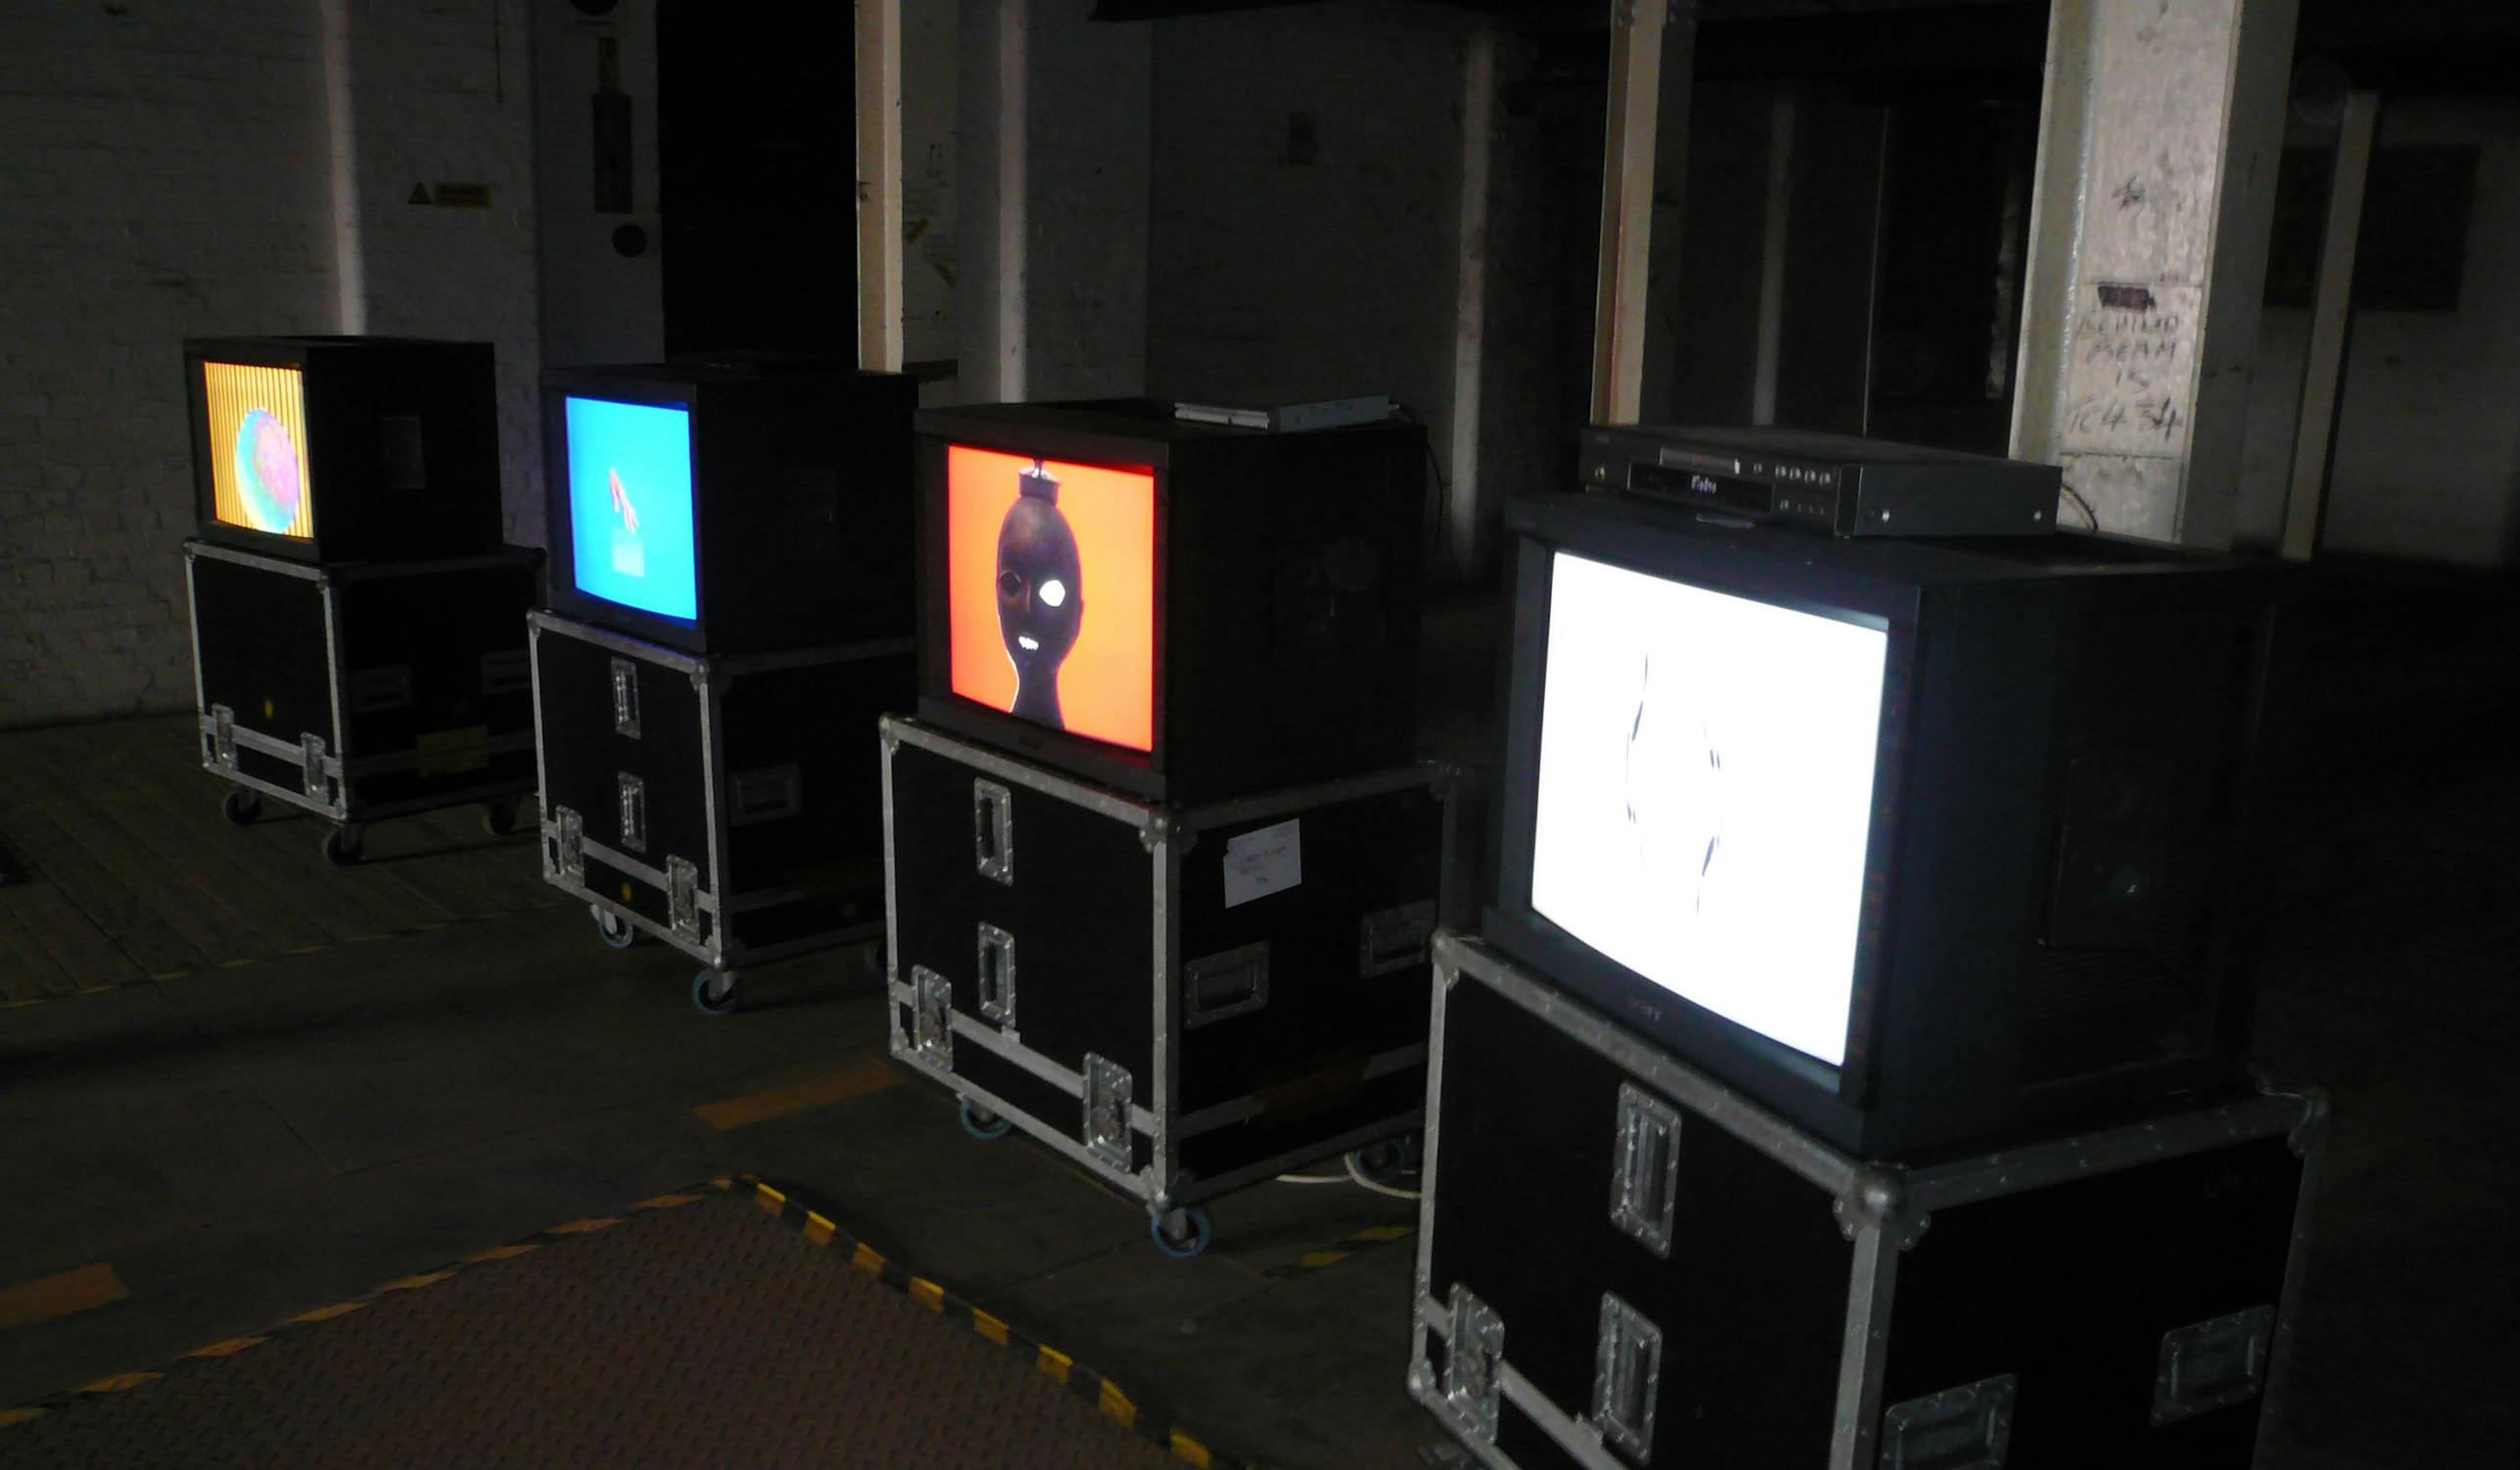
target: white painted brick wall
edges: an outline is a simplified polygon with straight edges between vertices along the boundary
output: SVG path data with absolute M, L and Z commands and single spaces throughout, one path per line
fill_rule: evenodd
M 0 726 L 190 706 L 192 696 L 179 544 L 192 526 L 191 469 L 178 344 L 184 336 L 335 331 L 339 324 L 321 21 L 316 0 L 230 0 L 219 5 L 14 0 L 0 6 Z M 524 0 L 354 1 L 349 3 L 356 148 L 371 330 L 491 339 L 498 344 L 510 526 L 530 525 L 536 356 L 531 141 Z M 403 204 L 414 181 L 488 181 L 493 208 L 447 212 Z
M 1159 392 L 1279 386 L 1388 391 L 1424 416 L 1439 456 L 1450 442 L 1458 296 L 1463 47 L 1477 19 L 1462 11 L 1386 1 L 1166 20 L 1155 24 L 1147 380 Z M 1317 144 L 1311 164 L 1287 160 L 1288 118 L 1309 113 Z
M 526 0 L 356 0 L 348 8 L 355 139 L 368 332 L 490 341 L 496 350 L 506 530 L 510 541 L 541 544 L 538 379 L 541 365 L 530 28 Z M 448 181 L 488 184 L 489 208 L 442 208 L 409 203 L 416 185 Z
M 178 342 L 189 334 L 332 329 L 334 309 L 323 79 L 314 5 L 256 0 L 212 6 L 12 0 L 0 9 L 0 725 L 190 705 L 191 695 L 179 544 L 190 528 L 193 502 Z

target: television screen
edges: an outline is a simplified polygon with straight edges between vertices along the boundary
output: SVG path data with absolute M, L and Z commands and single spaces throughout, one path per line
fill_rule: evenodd
M 1152 469 L 1048 461 L 957 444 L 947 449 L 947 589 L 951 689 L 957 696 L 1058 729 L 1144 753 L 1153 749 L 1154 663 L 1155 477 Z
M 1791 607 L 1707 590 L 1557 551 L 1551 577 L 1531 867 L 1531 904 L 1545 918 L 1652 983 L 1835 1067 L 1846 1058 L 1889 638 L 1886 620 L 1857 612 Z
M 687 405 L 649 405 L 571 395 L 565 402 L 566 450 L 574 580 L 577 591 L 623 606 L 673 618 L 698 617 L 690 413 Z
M 299 539 L 313 536 L 312 494 L 302 370 L 294 368 L 204 362 L 214 519 L 228 525 Z

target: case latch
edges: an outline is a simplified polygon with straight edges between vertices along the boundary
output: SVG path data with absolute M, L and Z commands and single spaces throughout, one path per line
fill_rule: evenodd
M 506 649 L 484 653 L 479 660 L 479 674 L 481 693 L 494 696 L 529 690 L 532 684 L 533 671 L 531 654 L 527 649 Z
M 1134 1082 L 1129 1071 L 1109 1058 L 1089 1052 L 1084 1057 L 1082 1134 L 1085 1147 L 1101 1161 L 1125 1173 L 1133 1163 L 1130 1116 Z
M 1879 1470 L 1999 1470 L 2005 1462 L 2018 1376 L 2005 1374 L 1895 1404 L 1884 1412 Z
M 1426 962 L 1428 945 L 1436 922 L 1436 904 L 1429 899 L 1370 912 L 1362 916 L 1359 927 L 1359 975 L 1369 977 L 1407 970 Z
M 414 704 L 414 674 L 410 665 L 406 663 L 372 666 L 351 671 L 345 699 L 352 713 L 370 713 L 409 708 Z
M 1596 1367 L 1589 1420 L 1606 1442 L 1641 1466 L 1650 1462 L 1657 1397 L 1662 1335 L 1657 1326 L 1621 1298 L 1606 1293 L 1603 1296 L 1597 1344 Z
M 984 922 L 977 924 L 977 993 L 980 1014 L 1012 1031 L 1015 1025 L 1016 986 L 1014 936 L 1002 929 Z
M 304 792 L 308 797 L 324 806 L 332 805 L 331 782 L 325 770 L 326 743 L 322 737 L 312 733 L 303 733 L 301 738 L 302 781 Z
M 699 872 L 696 862 L 679 857 L 668 857 L 666 865 L 666 882 L 670 927 L 677 938 L 696 943 L 700 938 Z
M 624 851 L 645 854 L 648 844 L 648 835 L 643 778 L 626 772 L 618 772 L 618 840 Z
M 552 844 L 547 875 L 573 886 L 583 887 L 584 881 L 583 840 L 583 817 L 577 810 L 564 805 L 553 808 L 553 820 L 558 832 Z
M 1495 1444 L 1501 1395 L 1501 1370 L 1504 1354 L 1505 1325 L 1498 1313 L 1458 1281 L 1451 1287 L 1448 1351 L 1442 1381 L 1443 1398 L 1457 1432 L 1477 1445 Z
M 235 766 L 234 717 L 232 708 L 222 705 L 214 705 L 211 710 L 212 721 L 210 752 L 212 762 L 221 769 L 232 770 Z
M 1671 1250 L 1676 1204 L 1682 1116 L 1674 1106 L 1629 1082 L 1621 1082 L 1618 1098 L 1614 1174 L 1609 1212 L 1614 1225 L 1665 1259 Z
M 637 662 L 617 656 L 610 661 L 610 678 L 615 731 L 618 735 L 635 740 L 641 734 Z
M 913 1036 L 915 1057 L 942 1071 L 951 1072 L 953 1064 L 951 983 L 946 977 L 924 966 L 914 965 L 912 973 L 914 994 Z
M 1013 885 L 1012 793 L 1005 785 L 983 779 L 973 780 L 975 865 L 982 875 L 1003 884 Z
M 1185 1027 L 1194 1027 L 1261 1008 L 1266 1004 L 1269 968 L 1269 947 L 1265 940 L 1192 959 L 1184 965 Z
M 2150 1419 L 2157 1428 L 2177 1423 L 2210 1410 L 2253 1398 L 2263 1388 L 2275 1315 L 2271 1304 L 2259 1307 L 2175 1329 L 2164 1335 L 2159 1351 Z
M 792 762 L 736 773 L 729 778 L 729 825 L 744 826 L 794 816 L 804 809 L 801 765 Z

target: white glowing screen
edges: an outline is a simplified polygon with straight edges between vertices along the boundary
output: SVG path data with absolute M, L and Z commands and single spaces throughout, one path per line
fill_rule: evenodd
M 1885 629 L 1698 588 L 1561 553 L 1555 555 L 1540 746 L 1531 897 L 1538 911 L 1579 940 L 1658 986 L 1833 1066 L 1845 1060 L 1888 639 Z

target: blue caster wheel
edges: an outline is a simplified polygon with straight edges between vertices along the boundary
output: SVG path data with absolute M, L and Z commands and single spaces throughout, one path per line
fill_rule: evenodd
M 973 1138 L 985 1141 L 1004 1138 L 1013 1127 L 1010 1121 L 975 1103 L 967 1098 L 959 1101 L 960 1119 L 964 1128 Z
M 736 990 L 737 976 L 735 971 L 704 969 L 696 976 L 691 993 L 693 1004 L 706 1015 L 720 1016 L 733 1012 L 737 1006 Z
M 1212 1241 L 1212 1224 L 1206 1210 L 1195 1206 L 1185 1209 L 1177 1209 L 1150 1217 L 1150 1234 L 1157 1248 L 1165 1255 L 1177 1259 L 1188 1259 L 1203 1253 Z
M 628 919 L 600 905 L 589 905 L 600 937 L 605 945 L 617 951 L 629 949 L 638 940 L 638 931 Z

